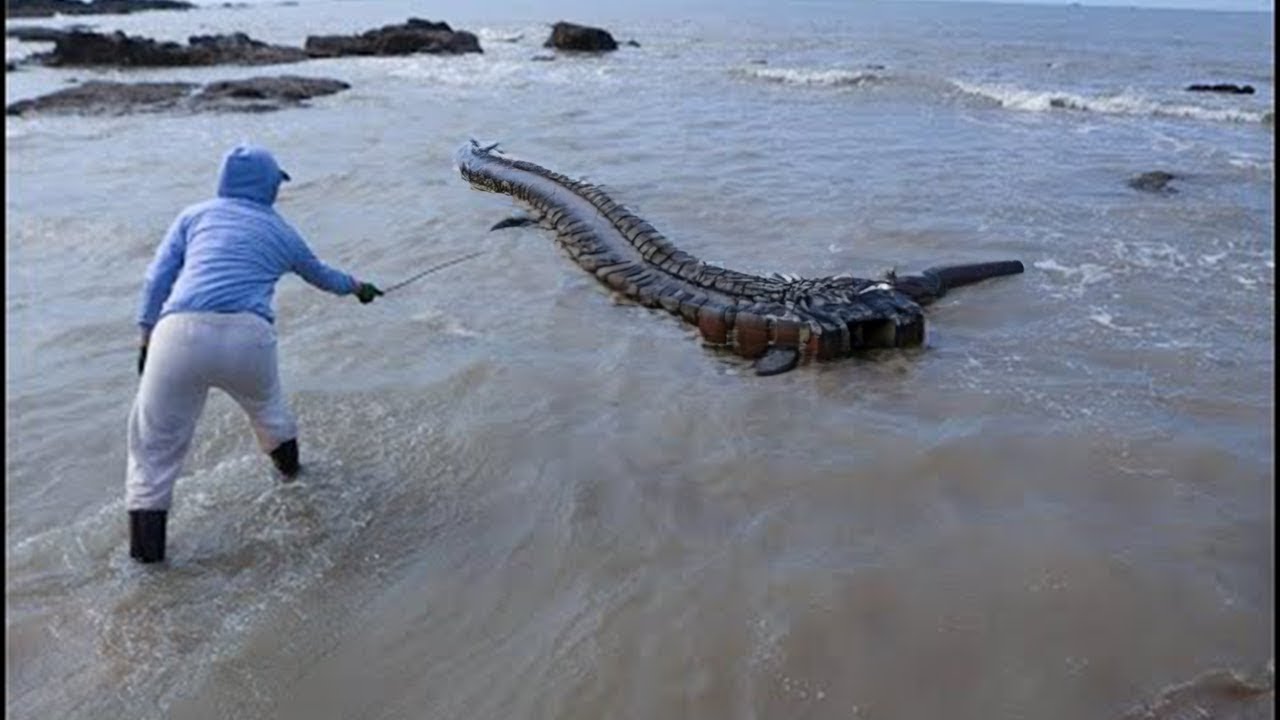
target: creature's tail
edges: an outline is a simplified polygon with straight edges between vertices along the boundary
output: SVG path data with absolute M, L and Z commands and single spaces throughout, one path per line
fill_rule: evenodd
M 924 273 L 934 273 L 939 277 L 944 291 L 995 277 L 1024 273 L 1024 267 L 1021 261 L 999 261 L 994 262 L 936 267 L 928 269 Z
M 995 277 L 1023 273 L 1025 268 L 1020 261 L 1000 261 L 994 262 L 933 267 L 925 270 L 919 275 L 893 277 L 894 287 L 922 304 L 930 303 L 944 296 L 948 290 Z

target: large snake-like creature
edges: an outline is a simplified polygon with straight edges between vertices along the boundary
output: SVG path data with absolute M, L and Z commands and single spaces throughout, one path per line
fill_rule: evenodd
M 925 341 L 925 322 L 922 307 L 940 298 L 951 288 L 1024 271 L 1021 261 L 1010 261 L 934 267 L 915 275 L 899 276 L 892 273 L 880 281 L 842 275 L 818 278 L 749 275 L 709 264 L 679 249 L 645 221 L 611 199 L 603 190 L 529 162 L 503 157 L 496 144 L 483 146 L 473 140 L 458 150 L 456 157 L 459 173 L 477 189 L 509 195 L 529 207 L 535 216 L 501 221 L 493 229 L 536 223 L 551 230 L 573 260 L 608 286 L 645 307 L 662 308 L 696 326 L 707 343 L 755 361 L 756 374 L 771 375 L 791 370 L 802 362 L 832 360 L 851 356 L 866 349 L 917 346 Z

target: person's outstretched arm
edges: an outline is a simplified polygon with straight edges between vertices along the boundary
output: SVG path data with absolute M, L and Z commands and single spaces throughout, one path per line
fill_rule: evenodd
M 362 303 L 367 303 L 383 293 L 370 283 L 360 281 L 350 274 L 336 270 L 319 259 L 300 236 L 294 233 L 292 265 L 290 269 L 311 285 L 338 295 L 355 294 Z

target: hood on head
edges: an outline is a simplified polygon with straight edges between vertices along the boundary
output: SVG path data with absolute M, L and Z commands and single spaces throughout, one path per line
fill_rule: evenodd
M 219 178 L 217 193 L 219 197 L 245 199 L 272 206 L 276 198 L 279 186 L 282 181 L 289 180 L 289 175 L 282 170 L 270 152 L 263 148 L 248 144 L 240 144 L 229 151 L 224 158 Z

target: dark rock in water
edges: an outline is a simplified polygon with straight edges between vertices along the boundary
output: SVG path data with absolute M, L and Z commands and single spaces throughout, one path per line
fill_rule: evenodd
M 274 45 L 252 39 L 244 33 L 236 33 L 228 35 L 189 36 L 190 52 L 197 65 L 233 64 L 248 65 L 277 64 L 298 62 L 308 59 L 308 55 L 303 50 L 293 47 Z
M 1193 84 L 1188 86 L 1185 90 L 1196 92 L 1214 92 L 1232 94 L 1255 94 L 1255 88 L 1250 85 L 1245 85 L 1241 86 L 1227 83 L 1219 84 Z
M 14 71 L 18 69 L 17 63 L 13 61 L 6 61 L 6 73 Z
M 1176 192 L 1176 188 L 1168 187 L 1168 183 L 1177 177 L 1173 174 L 1162 171 L 1153 171 L 1141 174 L 1129 180 L 1128 185 L 1135 189 L 1149 192 L 1166 193 Z
M 347 83 L 331 79 L 290 76 L 276 76 L 214 82 L 202 87 L 192 83 L 166 82 L 123 83 L 104 81 L 92 81 L 33 99 L 16 102 L 6 108 L 6 115 L 120 115 L 169 111 L 184 112 L 260 112 L 303 106 L 306 99 L 335 93 L 350 87 Z
M 616 50 L 618 46 L 613 37 L 603 29 L 575 24 L 562 21 L 556 23 L 548 40 L 544 43 L 544 47 L 551 47 L 562 50 L 597 52 Z
M 240 111 L 263 111 L 303 105 L 306 100 L 316 97 L 333 94 L 351 87 L 348 83 L 334 79 L 292 76 L 274 76 L 212 82 L 204 87 L 192 98 L 193 110 Z
M 132 84 L 103 81 L 90 81 L 78 86 L 61 90 L 33 99 L 18 101 L 6 107 L 6 115 L 20 115 L 47 114 L 118 115 L 136 112 L 153 112 L 173 108 L 197 86 L 191 83 L 171 82 L 153 82 Z
M 159 42 L 146 38 L 128 36 L 119 31 L 108 35 L 90 32 L 72 31 L 56 41 L 53 52 L 32 56 L 36 60 L 50 66 L 97 66 L 142 67 L 201 66 L 224 64 L 250 65 L 292 63 L 308 59 L 307 54 L 299 48 L 271 45 L 251 39 L 243 33 L 209 36 L 191 36 L 187 47 L 174 42 Z
M 311 57 L 322 58 L 354 55 L 377 56 L 402 55 L 421 53 L 444 54 L 482 53 L 477 36 L 470 32 L 452 30 L 447 23 L 411 18 L 402 25 L 390 25 L 355 35 L 308 36 L 304 44 L 305 52 Z
M 638 48 L 642 46 L 634 39 L 631 39 L 625 42 L 626 46 Z
M 27 42 L 56 42 L 74 31 L 83 32 L 91 32 L 91 26 L 85 25 L 75 25 L 65 29 L 35 26 L 15 27 L 6 30 L 6 36 Z
M 141 11 L 158 10 L 186 10 L 195 7 L 192 3 L 176 0 L 92 0 L 88 3 L 77 0 L 8 0 L 6 10 L 6 18 L 41 17 L 51 17 L 55 15 L 124 14 Z
M 546 62 L 553 61 L 556 59 L 554 55 L 536 55 L 529 58 L 533 61 L 537 61 Z

